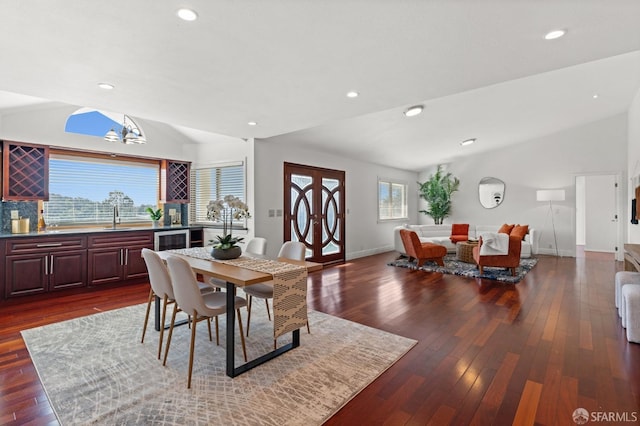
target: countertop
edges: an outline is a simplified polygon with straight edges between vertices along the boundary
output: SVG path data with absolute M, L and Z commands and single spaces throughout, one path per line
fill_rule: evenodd
M 179 225 L 155 227 L 143 227 L 127 226 L 122 224 L 113 229 L 111 227 L 105 228 L 49 228 L 45 231 L 37 231 L 18 234 L 4 232 L 0 233 L 0 238 L 41 237 L 49 236 L 66 235 L 89 234 L 103 233 L 107 233 L 145 231 L 160 232 L 185 229 L 198 229 L 203 227 L 201 226 L 187 226 Z

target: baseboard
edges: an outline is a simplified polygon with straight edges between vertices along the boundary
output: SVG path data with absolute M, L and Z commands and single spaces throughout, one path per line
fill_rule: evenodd
M 386 246 L 370 249 L 362 250 L 355 252 L 346 253 L 346 260 L 350 260 L 354 259 L 373 255 L 387 252 L 395 250 L 393 245 L 388 245 L 390 246 Z

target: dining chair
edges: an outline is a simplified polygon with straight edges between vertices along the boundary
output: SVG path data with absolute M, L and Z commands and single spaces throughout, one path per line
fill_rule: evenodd
M 227 314 L 226 294 L 219 292 L 208 293 L 204 295 L 200 293 L 195 275 L 188 262 L 176 256 L 170 256 L 166 259 L 173 288 L 176 302 L 180 309 L 191 316 L 191 335 L 189 356 L 188 379 L 188 389 L 191 385 L 196 332 L 196 326 L 198 322 L 216 318 L 216 335 L 218 335 L 218 325 L 217 316 Z M 246 306 L 246 299 L 236 296 L 234 301 L 245 363 L 247 360 L 247 356 L 240 311 L 240 307 Z M 175 322 L 176 311 L 175 309 L 171 320 L 163 364 L 166 364 Z
M 266 308 L 269 321 L 271 321 L 271 317 L 268 300 L 273 298 L 273 281 L 255 284 L 247 286 L 243 288 L 244 292 L 249 296 L 248 299 L 247 310 L 248 314 L 247 321 L 247 337 L 249 334 L 250 323 L 252 304 L 252 299 L 255 297 L 265 300 Z M 293 260 L 304 261 L 306 256 L 306 248 L 303 242 L 296 241 L 286 241 L 281 247 L 277 258 L 284 258 Z M 310 334 L 310 329 L 307 321 L 307 329 Z
M 260 237 L 255 237 L 248 242 L 244 252 L 245 253 L 251 256 L 252 255 L 259 257 L 266 255 L 267 242 L 266 238 Z M 226 283 L 222 280 L 212 277 L 209 281 L 210 285 L 214 287 L 218 291 L 226 288 Z
M 166 309 L 168 305 L 174 304 L 174 310 L 178 308 L 175 307 L 175 299 L 170 276 L 165 264 L 155 251 L 143 247 L 142 253 L 149 275 L 149 281 L 151 286 L 149 294 L 141 341 L 143 344 L 145 336 L 151 307 L 154 297 L 157 296 L 163 301 L 162 305 L 163 309 L 161 318 L 159 339 L 158 346 L 158 359 L 160 359 L 166 315 Z M 202 282 L 198 282 L 199 291 L 204 294 L 214 291 L 212 287 Z

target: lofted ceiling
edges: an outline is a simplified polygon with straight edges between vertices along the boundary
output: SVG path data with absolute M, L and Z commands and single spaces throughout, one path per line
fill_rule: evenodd
M 207 134 L 281 141 L 404 169 L 419 171 L 432 164 L 526 140 L 626 112 L 640 85 L 640 2 L 636 0 L 431 0 L 235 0 L 156 1 L 148 0 L 5 0 L 0 3 L 0 101 L 0 111 L 50 101 L 126 113 L 131 116 L 168 123 L 205 143 L 212 143 Z M 196 10 L 200 18 L 192 23 L 179 20 L 174 12 L 185 5 Z M 407 119 L 401 112 L 414 103 L 424 105 L 424 113 Z M 546 42 L 544 34 L 559 27 L 568 30 L 564 38 Z M 116 86 L 110 92 L 96 87 L 100 81 Z M 476 144 L 461 148 L 460 141 L 477 137 Z M 349 90 L 360 92 L 356 99 L 345 97 Z

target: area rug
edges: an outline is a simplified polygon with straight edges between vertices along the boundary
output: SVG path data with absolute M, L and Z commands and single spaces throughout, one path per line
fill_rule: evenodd
M 314 311 L 309 312 L 310 334 L 301 329 L 301 346 L 242 375 L 232 379 L 225 375 L 225 320 L 220 316 L 220 347 L 209 341 L 204 322 L 198 325 L 192 387 L 186 389 L 190 330 L 185 326 L 175 328 L 166 368 L 156 359 L 158 334 L 150 325 L 143 345 L 140 341 L 146 303 L 22 331 L 22 335 L 52 406 L 62 425 L 112 424 L 213 425 L 320 425 L 414 346 L 416 341 Z M 272 349 L 273 324 L 267 320 L 264 305 L 255 304 L 251 320 L 251 334 L 247 341 L 248 358 L 254 358 Z M 242 353 L 238 337 L 236 365 L 242 364 Z M 279 345 L 291 341 L 288 337 L 279 339 Z
M 438 265 L 432 261 L 427 261 L 422 267 L 418 268 L 415 260 L 409 263 L 408 258 L 401 258 L 388 263 L 388 265 L 416 270 L 418 269 L 429 272 L 435 272 L 462 276 L 474 278 L 481 278 L 495 280 L 510 283 L 516 283 L 522 280 L 527 273 L 536 265 L 538 259 L 532 258 L 524 258 L 520 260 L 520 265 L 516 270 L 516 276 L 511 276 L 511 271 L 504 268 L 484 267 L 482 275 L 476 265 L 470 263 L 462 262 L 457 259 L 455 254 L 447 254 L 444 258 L 444 267 Z

